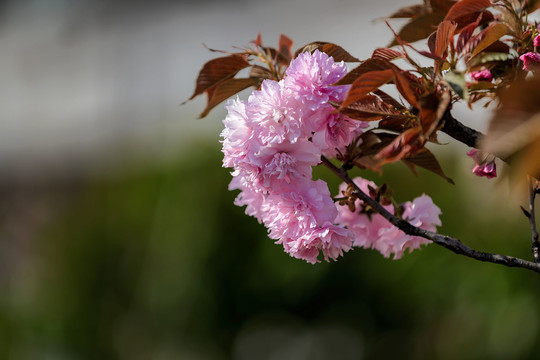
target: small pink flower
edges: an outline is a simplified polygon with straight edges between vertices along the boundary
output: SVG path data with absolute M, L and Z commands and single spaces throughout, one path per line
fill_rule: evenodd
M 476 164 L 472 170 L 474 174 L 481 177 L 484 176 L 488 178 L 493 178 L 497 176 L 496 169 L 496 165 L 494 161 L 490 161 L 482 164 Z
M 472 173 L 480 177 L 484 176 L 488 178 L 493 178 L 497 176 L 496 169 L 496 165 L 494 160 L 486 162 L 483 158 L 479 150 L 473 149 L 466 154 L 474 160 L 476 164 L 472 170 Z
M 533 52 L 529 52 L 520 56 L 520 60 L 522 60 L 524 64 L 523 66 L 523 70 L 530 71 L 536 71 L 540 69 L 540 54 L 538 53 Z
M 470 76 L 473 80 L 478 81 L 486 81 L 491 82 L 493 79 L 493 77 L 489 69 L 485 69 L 483 70 L 469 73 Z
M 537 35 L 533 40 L 533 46 L 536 47 L 540 47 L 540 35 Z

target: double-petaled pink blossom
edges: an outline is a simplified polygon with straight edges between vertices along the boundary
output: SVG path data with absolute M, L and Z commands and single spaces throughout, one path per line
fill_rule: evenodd
M 337 63 L 325 53 L 316 51 L 312 54 L 304 53 L 293 59 L 282 81 L 264 80 L 260 89 L 253 92 L 247 101 L 231 100 L 226 106 L 228 113 L 224 121 L 225 128 L 222 133 L 223 140 L 224 166 L 232 168 L 233 180 L 228 188 L 241 191 L 235 201 L 235 205 L 246 206 L 246 213 L 255 217 L 268 228 L 270 237 L 283 246 L 290 255 L 313 263 L 318 261 L 319 252 L 326 260 L 334 259 L 351 248 L 354 239 L 351 231 L 336 223 L 337 212 L 326 183 L 322 180 L 312 181 L 311 168 L 319 163 L 322 154 L 331 155 L 350 143 L 353 137 L 361 132 L 363 122 L 350 119 L 336 112 L 331 102 L 342 101 L 349 87 L 331 85 L 346 75 L 347 69 L 344 62 Z
M 380 214 L 366 214 L 361 201 L 358 198 L 355 202 L 355 211 L 351 211 L 350 207 L 337 205 L 338 213 L 337 221 L 352 231 L 355 236 L 354 246 L 377 249 L 385 258 L 393 255 L 393 259 L 400 259 L 406 250 L 411 251 L 418 248 L 422 245 L 431 243 L 428 239 L 408 235 L 393 225 Z M 423 229 L 434 231 L 441 223 L 439 217 L 441 213 L 440 209 L 434 205 L 430 197 L 424 194 L 410 202 L 404 203 L 402 217 L 413 225 Z M 352 180 L 363 192 L 369 194 L 369 187 L 373 188 L 377 186 L 372 182 L 358 177 Z M 394 205 L 386 205 L 385 209 L 394 214 Z M 340 191 L 345 191 L 347 187 L 346 183 L 340 186 Z

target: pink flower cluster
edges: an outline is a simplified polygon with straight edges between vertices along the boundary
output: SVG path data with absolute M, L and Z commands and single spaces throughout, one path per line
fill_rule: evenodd
M 256 218 L 267 227 L 270 236 L 292 256 L 316 264 L 321 252 L 325 260 L 334 259 L 351 249 L 353 245 L 372 244 L 386 256 L 393 252 L 398 259 L 406 248 L 413 249 L 428 241 L 401 234 L 388 223 L 381 225 L 385 220 L 376 216 L 372 224 L 365 218 L 357 222 L 345 221 L 342 206 L 336 206 L 325 181 L 312 179 L 312 167 L 320 163 L 321 154 L 332 158 L 366 128 L 366 123 L 351 119 L 337 112 L 331 103 L 343 101 L 350 86 L 332 86 L 348 72 L 344 62 L 337 63 L 325 53 L 316 51 L 312 54 L 304 52 L 291 62 L 283 79 L 279 81 L 264 80 L 260 89 L 253 92 L 246 102 L 238 99 L 228 101 L 226 106 L 228 113 L 223 122 L 225 127 L 221 135 L 224 155 L 223 166 L 232 168 L 233 178 L 229 186 L 229 190 L 241 190 L 234 203 L 239 206 L 246 206 L 246 213 Z M 439 221 L 435 221 L 423 211 L 439 211 L 427 196 L 408 205 L 406 213 L 418 225 L 432 229 Z M 359 225 L 375 233 L 368 241 L 358 233 Z
M 495 160 L 488 161 L 484 161 L 486 160 L 482 158 L 480 151 L 476 149 L 472 149 L 466 154 L 470 157 L 475 161 L 475 165 L 472 170 L 472 173 L 480 177 L 484 176 L 488 178 L 493 178 L 497 176 Z
M 395 260 L 400 259 L 405 251 L 409 248 L 409 252 L 431 242 L 425 238 L 407 235 L 389 222 L 379 214 L 370 214 L 369 216 L 365 213 L 360 200 L 357 199 L 355 203 L 355 211 L 353 212 L 346 206 L 342 206 L 338 207 L 338 213 L 337 221 L 345 226 L 354 233 L 355 239 L 353 246 L 377 249 L 386 259 L 392 255 Z M 439 216 L 441 213 L 440 209 L 433 203 L 430 197 L 424 194 L 410 202 L 403 203 L 404 210 L 402 215 L 404 219 L 409 221 L 413 225 L 431 231 L 435 231 L 437 226 L 442 225 Z M 364 193 L 369 194 L 369 187 L 376 188 L 376 185 L 372 182 L 358 177 L 353 180 Z M 384 206 L 389 212 L 394 213 L 394 209 L 393 205 Z M 347 187 L 346 183 L 340 186 L 340 191 L 345 191 Z
M 312 181 L 311 167 L 320 163 L 320 155 L 332 156 L 351 142 L 356 135 L 361 133 L 364 123 L 350 119 L 336 112 L 330 102 L 343 101 L 349 86 L 331 86 L 347 73 L 345 62 L 337 63 L 325 53 L 316 51 L 312 54 L 304 53 L 293 59 L 282 81 L 264 80 L 260 90 L 254 91 L 247 101 L 231 100 L 227 105 L 228 114 L 224 121 L 225 128 L 222 133 L 223 140 L 224 166 L 233 168 L 233 180 L 228 188 L 242 190 L 234 203 L 240 206 L 246 206 L 246 213 L 255 217 L 269 229 L 269 236 L 284 246 L 285 250 L 293 256 L 315 264 L 321 250 L 325 259 L 334 259 L 351 248 L 353 237 L 352 233 L 335 222 L 337 211 L 326 184 L 323 180 Z

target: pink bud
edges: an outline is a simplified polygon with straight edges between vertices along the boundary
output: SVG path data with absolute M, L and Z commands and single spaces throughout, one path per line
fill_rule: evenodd
M 536 47 L 540 47 L 540 35 L 537 35 L 533 40 L 533 46 Z
M 470 76 L 473 80 L 478 81 L 486 81 L 491 82 L 493 79 L 493 77 L 489 69 L 485 69 L 483 70 L 469 73 Z
M 533 52 L 529 52 L 520 56 L 520 60 L 522 60 L 524 64 L 523 66 L 523 70 L 530 71 L 535 71 L 540 69 L 540 54 Z
M 496 169 L 496 165 L 494 161 L 490 161 L 482 164 L 479 164 L 475 165 L 471 172 L 480 177 L 484 176 L 488 178 L 493 178 L 497 176 Z

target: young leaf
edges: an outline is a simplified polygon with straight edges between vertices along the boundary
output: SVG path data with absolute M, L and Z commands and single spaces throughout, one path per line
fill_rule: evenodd
M 454 181 L 445 174 L 434 154 L 426 148 L 424 147 L 413 155 L 405 158 L 402 160 L 406 163 L 410 163 L 428 170 L 440 176 L 450 183 L 454 185 Z
M 446 54 L 449 44 L 453 43 L 453 38 L 455 29 L 457 25 L 449 21 L 444 21 L 439 24 L 437 31 L 434 54 L 442 58 L 446 58 Z
M 387 18 L 412 18 L 417 16 L 422 13 L 426 12 L 426 5 L 424 4 L 420 4 L 416 5 L 413 5 L 401 8 Z
M 384 101 L 384 102 L 389 104 L 391 105 L 398 110 L 404 110 L 405 108 L 406 107 L 391 96 L 385 92 L 379 89 L 380 90 L 378 90 L 372 92 Z
M 241 70 L 251 65 L 244 56 L 235 54 L 228 56 L 214 59 L 207 62 L 200 71 L 196 83 L 196 88 L 189 100 L 191 100 L 198 95 L 215 86 L 227 79 L 234 77 L 240 69 Z
M 390 68 L 389 62 L 379 59 L 367 59 L 358 66 L 345 75 L 342 79 L 334 85 L 346 85 L 351 84 L 359 77 L 364 74 L 369 72 L 376 71 L 385 70 Z
M 491 0 L 462 0 L 453 5 L 450 9 L 447 14 L 444 20 L 448 20 L 450 21 L 462 16 L 477 12 L 492 6 Z
M 354 119 L 366 121 L 371 121 L 378 120 L 386 116 L 405 117 L 401 112 L 395 110 L 394 107 L 382 101 L 379 97 L 372 95 L 368 95 L 360 100 L 344 107 L 340 109 L 340 112 L 349 117 Z
M 292 56 L 292 48 L 293 42 L 290 38 L 285 35 L 280 35 L 280 36 L 278 48 L 279 48 L 279 53 L 281 56 L 280 58 L 284 60 L 286 65 L 290 63 Z
M 332 43 L 318 41 L 310 43 L 300 48 L 295 52 L 294 57 L 296 58 L 300 53 L 305 52 L 312 52 L 318 49 L 319 51 L 324 52 L 328 55 L 333 57 L 336 62 L 344 61 L 347 62 L 360 62 L 360 60 L 352 55 L 340 46 Z
M 405 42 L 413 42 L 427 38 L 428 36 L 436 30 L 438 24 L 439 24 L 443 17 L 436 13 L 428 12 L 415 17 L 409 22 L 399 31 L 398 35 L 401 40 Z M 390 47 L 398 44 L 400 42 L 396 39 L 390 44 Z
M 473 57 L 497 41 L 503 36 L 509 34 L 509 29 L 505 24 L 501 23 L 497 23 L 487 28 L 483 31 L 484 35 L 480 42 L 475 48 L 473 52 L 471 57 Z
M 223 101 L 235 94 L 253 85 L 256 85 L 256 80 L 251 78 L 242 78 L 238 79 L 228 79 L 221 82 L 216 87 L 211 89 L 208 93 L 208 100 L 207 105 L 203 112 L 198 116 L 201 118 L 205 117 L 210 111 L 210 110 Z
M 416 121 L 410 121 L 416 118 L 410 116 L 406 117 L 402 116 L 398 117 L 392 116 L 388 116 L 381 120 L 378 125 L 378 129 L 381 129 L 399 133 L 401 133 L 410 128 L 416 126 Z
M 418 97 L 412 86 L 412 81 L 411 77 L 407 76 L 398 68 L 394 66 L 393 70 L 395 78 L 396 87 L 405 100 L 411 105 L 416 108 L 419 108 L 418 101 Z
M 341 106 L 341 110 L 347 106 L 360 100 L 373 91 L 376 90 L 381 86 L 393 80 L 394 78 L 394 71 L 389 69 L 387 70 L 373 71 L 363 74 L 354 81 L 349 90 L 346 97 Z
M 426 138 L 429 138 L 433 132 L 437 129 L 441 119 L 445 112 L 450 102 L 451 98 L 447 91 L 440 94 L 435 91 L 421 97 L 419 101 L 420 107 L 419 117 L 423 133 Z
M 468 43 L 477 27 L 482 15 L 480 15 L 480 16 L 475 23 L 472 23 L 464 27 L 461 31 L 459 35 L 458 39 L 456 43 L 456 50 L 458 54 L 462 54 L 465 47 L 467 43 Z
M 444 80 L 454 91 L 459 97 L 466 101 L 469 99 L 467 86 L 464 75 L 463 73 L 453 70 L 452 70 L 445 74 Z
M 391 143 L 379 151 L 375 157 L 377 159 L 381 159 L 385 163 L 399 161 L 405 157 L 409 157 L 423 147 L 425 141 L 421 135 L 421 127 L 415 127 L 407 130 L 394 139 Z
M 404 54 L 401 52 L 393 49 L 387 48 L 377 48 L 379 49 L 375 49 L 371 57 L 373 59 L 378 59 L 383 60 L 390 61 L 404 57 Z
M 320 51 L 324 52 L 330 56 L 332 56 L 336 62 L 344 61 L 347 62 L 360 62 L 360 60 L 352 55 L 341 47 L 335 44 L 327 43 L 322 45 L 319 49 Z
M 447 14 L 450 9 L 457 1 L 453 0 L 429 0 L 429 2 L 434 12 L 437 12 L 443 15 Z

